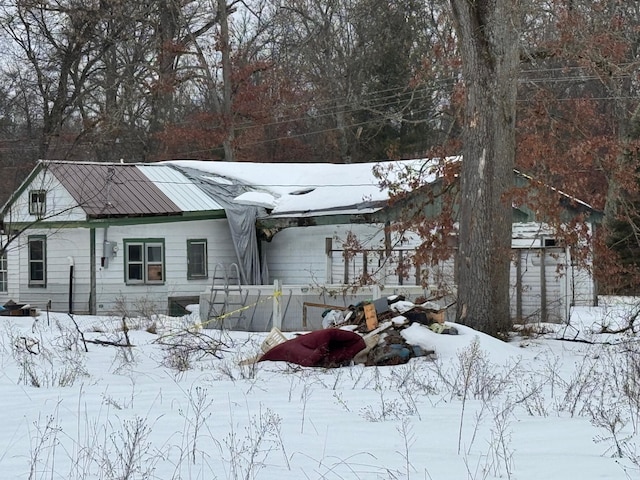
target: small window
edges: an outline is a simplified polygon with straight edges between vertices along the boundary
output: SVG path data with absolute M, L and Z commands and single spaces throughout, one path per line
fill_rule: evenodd
M 29 287 L 46 287 L 46 244 L 45 237 L 41 236 L 28 236 L 28 255 Z
M 8 291 L 8 280 L 7 259 L 6 252 L 0 255 L 0 292 L 5 293 Z
M 29 213 L 36 216 L 41 217 L 46 213 L 46 192 L 42 190 L 36 190 L 30 192 L 29 197 Z
M 164 240 L 125 240 L 125 280 L 127 284 L 158 284 L 164 282 Z
M 187 240 L 187 278 L 192 279 L 207 278 L 207 243 L 206 239 L 201 240 Z

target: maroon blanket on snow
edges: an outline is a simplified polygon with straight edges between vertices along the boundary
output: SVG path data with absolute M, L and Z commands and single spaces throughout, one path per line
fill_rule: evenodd
M 302 335 L 275 346 L 261 357 L 260 361 L 285 361 L 303 366 L 324 367 L 334 367 L 339 366 L 349 361 L 360 351 L 366 347 L 364 340 L 361 336 L 351 331 L 329 328 Z

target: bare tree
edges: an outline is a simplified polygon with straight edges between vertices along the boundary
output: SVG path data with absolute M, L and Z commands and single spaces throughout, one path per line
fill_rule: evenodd
M 433 124 L 435 89 L 432 79 L 424 76 L 423 61 L 434 50 L 437 12 L 434 2 L 406 0 L 392 2 L 376 0 L 329 1 L 287 0 L 280 3 L 274 30 L 274 48 L 278 61 L 309 93 L 307 112 L 307 137 L 321 158 L 346 163 L 384 159 L 400 150 L 403 142 L 414 142 L 412 153 L 429 149 Z
M 76 83 L 85 78 L 94 67 L 100 52 L 95 43 L 96 28 L 101 17 L 100 5 L 69 1 L 52 3 L 28 2 L 4 3 L 0 12 L 2 29 L 12 43 L 10 47 L 18 57 L 23 58 L 22 81 L 30 84 L 23 87 L 37 92 L 40 112 L 39 118 L 42 130 L 39 151 L 40 157 L 66 158 L 73 146 L 66 135 L 65 127 L 74 121 L 71 117 L 74 104 L 82 94 L 81 86 Z

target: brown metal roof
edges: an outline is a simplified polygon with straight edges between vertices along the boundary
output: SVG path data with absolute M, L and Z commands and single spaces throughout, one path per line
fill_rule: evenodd
M 169 215 L 179 214 L 183 211 L 169 198 L 133 164 L 110 164 L 63 162 L 47 162 L 44 167 L 49 169 L 85 211 L 89 217 L 97 218 L 115 216 Z

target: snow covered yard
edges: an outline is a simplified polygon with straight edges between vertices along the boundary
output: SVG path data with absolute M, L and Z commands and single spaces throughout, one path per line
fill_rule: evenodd
M 410 326 L 406 338 L 436 352 L 436 358 L 414 358 L 404 365 L 379 367 L 352 366 L 333 369 L 305 368 L 276 361 L 239 366 L 240 361 L 256 354 L 266 334 L 193 330 L 198 316 L 126 319 L 131 348 L 93 342 L 125 343 L 122 319 L 42 313 L 37 317 L 2 317 L 2 343 L 0 479 L 372 479 L 623 479 L 640 478 L 640 350 L 633 329 L 620 334 L 597 334 L 603 325 L 615 331 L 638 311 L 634 301 L 574 310 L 572 326 L 539 325 L 544 335 L 521 336 L 506 344 L 458 324 L 459 335 L 439 335 L 417 324 Z

